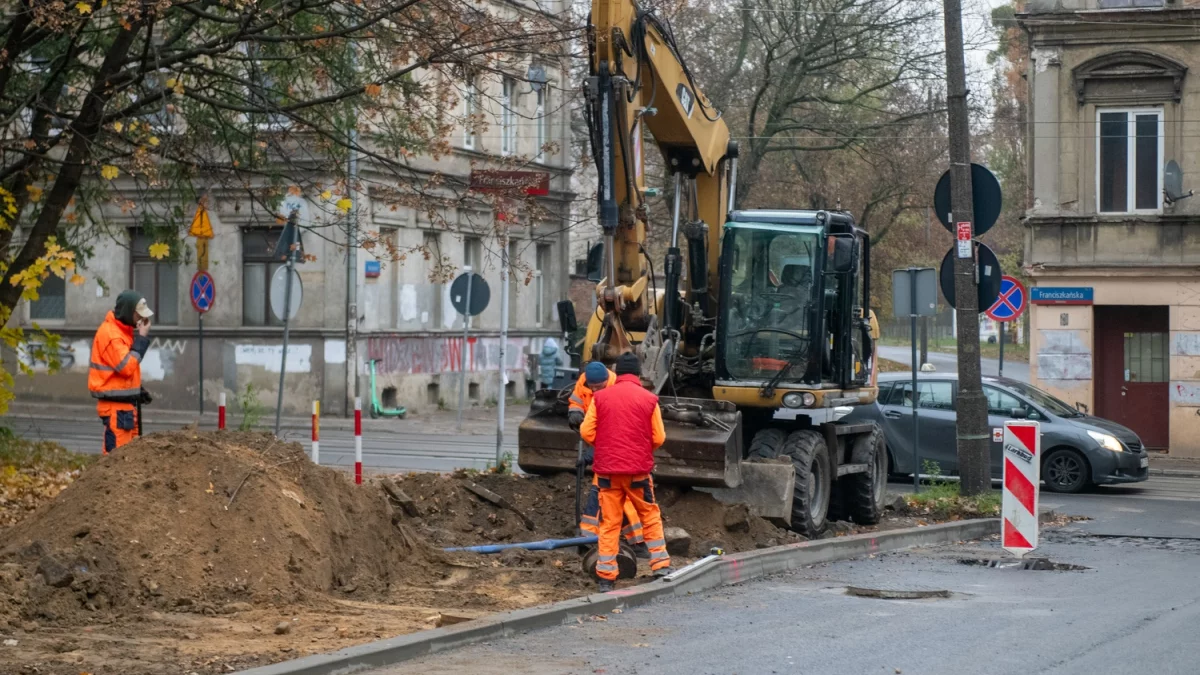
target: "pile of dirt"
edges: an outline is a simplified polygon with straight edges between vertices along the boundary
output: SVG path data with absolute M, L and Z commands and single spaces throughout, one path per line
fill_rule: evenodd
M 574 536 L 575 480 L 573 475 L 563 474 L 545 477 L 458 472 L 454 474 L 411 474 L 394 477 L 395 484 L 417 504 L 421 517 L 404 520 L 426 540 L 440 547 L 513 542 Z M 717 545 L 731 552 L 753 549 L 801 540 L 799 536 L 751 514 L 744 505 L 724 505 L 707 493 L 669 485 L 656 487 L 656 492 L 666 526 L 683 528 L 691 537 L 691 555 L 699 557 Z M 501 497 L 510 508 L 502 507 L 479 497 L 469 486 L 477 486 Z
M 339 471 L 313 465 L 298 444 L 281 442 L 264 433 L 203 433 L 186 430 L 141 438 L 92 466 L 44 508 L 5 532 L 0 549 L 0 615 L 55 623 L 78 623 L 102 613 L 110 616 L 150 609 L 181 610 L 209 614 L 233 611 L 248 604 L 288 604 L 337 589 L 356 589 L 361 597 L 383 596 L 392 586 L 423 583 L 447 575 L 442 555 L 408 535 L 404 524 L 393 525 L 391 510 L 377 489 L 358 489 Z

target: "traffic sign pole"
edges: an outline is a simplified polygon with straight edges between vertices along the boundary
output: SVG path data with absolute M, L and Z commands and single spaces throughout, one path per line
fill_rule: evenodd
M 198 315 L 198 331 L 199 353 L 198 361 L 199 377 L 199 412 L 202 416 L 204 412 L 203 319 L 203 315 L 212 308 L 215 301 L 215 282 L 205 268 L 208 264 L 205 260 L 205 265 L 199 269 L 193 277 L 190 285 L 189 294 L 192 304 Z M 207 239 L 198 238 L 197 242 L 207 243 Z M 198 212 L 198 218 L 202 212 Z
M 466 371 L 466 355 L 471 317 L 469 310 L 464 316 L 464 328 L 463 339 L 460 352 L 460 376 L 457 421 L 457 430 L 461 433 L 462 425 L 463 409 L 465 405 Z M 467 275 L 466 288 L 466 298 L 465 307 L 469 309 L 471 305 L 472 270 L 471 265 L 466 265 L 463 273 Z

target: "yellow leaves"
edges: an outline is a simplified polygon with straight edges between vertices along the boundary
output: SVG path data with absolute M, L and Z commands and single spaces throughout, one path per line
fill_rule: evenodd
M 101 176 L 105 179 L 110 181 L 116 179 L 119 174 L 119 170 L 116 166 L 110 165 L 104 165 L 101 169 Z
M 157 147 L 160 143 L 160 139 L 155 136 L 150 136 L 147 140 L 150 145 Z
M 329 190 L 324 190 L 320 195 L 321 199 L 325 201 L 329 201 L 332 197 L 332 192 Z
M 35 301 L 38 297 L 38 291 L 44 280 L 52 274 L 60 278 L 65 278 L 75 270 L 75 253 L 62 247 L 54 236 L 47 240 L 45 252 L 25 269 L 12 275 L 10 279 L 10 284 L 22 288 L 22 298 Z
M 12 525 L 31 513 L 39 506 L 53 499 L 80 475 L 80 468 L 90 462 L 90 458 L 76 455 L 53 443 L 47 442 L 33 442 L 20 439 L 5 440 L 3 448 L 4 467 L 0 469 L 0 528 Z M 3 378 L 4 392 L 11 384 L 11 378 Z
M 365 86 L 365 93 L 372 98 L 376 98 L 380 96 L 382 91 L 382 86 L 376 83 L 370 83 Z
M 336 207 L 343 213 L 348 213 L 353 206 L 353 202 L 349 198 L 343 197 L 336 202 Z
M 163 259 L 170 255 L 170 244 L 163 242 L 157 242 L 152 244 L 148 248 L 148 253 L 151 258 L 158 260 Z
M 40 201 L 43 193 L 43 189 L 34 185 L 27 185 L 26 188 L 30 201 L 36 203 Z
M 75 8 L 80 15 L 86 15 L 92 13 L 92 5 L 86 2 L 76 2 Z
M 87 279 L 81 275 L 77 273 L 70 276 L 69 282 L 73 285 L 78 287 L 83 285 Z
M 124 130 L 124 124 L 119 121 L 113 123 L 112 127 L 115 132 L 120 133 Z
M 182 95 L 185 91 L 182 80 L 174 78 L 167 79 L 165 84 L 167 88 L 172 90 L 176 95 Z

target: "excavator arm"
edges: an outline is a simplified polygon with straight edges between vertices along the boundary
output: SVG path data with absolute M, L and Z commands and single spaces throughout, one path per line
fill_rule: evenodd
M 645 376 L 658 391 L 667 380 L 684 325 L 692 316 L 700 323 L 713 321 L 717 301 L 720 231 L 731 205 L 730 187 L 736 178 L 736 145 L 731 142 L 728 127 L 693 79 L 667 25 L 650 12 L 641 11 L 631 0 L 595 0 L 590 18 L 589 33 L 591 75 L 585 84 L 593 154 L 599 175 L 598 209 L 605 250 L 603 280 L 597 285 L 597 310 L 590 320 L 584 346 L 584 357 L 611 363 L 624 351 L 640 352 Z M 674 178 L 670 239 L 664 267 L 665 288 L 657 294 L 648 274 L 653 268 L 646 246 L 649 217 L 646 197 L 654 193 L 645 184 L 643 139 L 645 130 L 652 136 Z M 684 262 L 679 243 L 681 234 L 688 242 L 689 289 L 678 289 Z M 681 301 L 685 299 L 689 310 L 686 315 Z

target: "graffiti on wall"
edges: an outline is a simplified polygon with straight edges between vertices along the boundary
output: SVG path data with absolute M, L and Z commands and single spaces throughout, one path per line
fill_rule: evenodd
M 1039 330 L 1040 343 L 1037 355 L 1038 380 L 1092 380 L 1092 353 L 1087 332 L 1074 330 Z
M 459 372 L 464 354 L 464 342 L 462 337 L 407 337 L 388 336 L 368 338 L 368 358 L 377 361 L 377 372 L 381 374 L 432 374 L 446 372 Z M 468 372 L 497 370 L 499 365 L 500 341 L 498 337 L 472 337 L 467 339 L 465 346 L 465 365 Z M 506 371 L 523 371 L 526 367 L 526 355 L 534 348 L 540 348 L 544 338 L 509 338 L 507 342 L 506 361 Z

